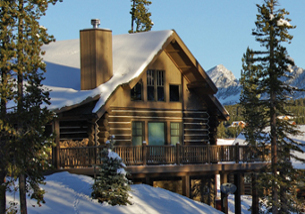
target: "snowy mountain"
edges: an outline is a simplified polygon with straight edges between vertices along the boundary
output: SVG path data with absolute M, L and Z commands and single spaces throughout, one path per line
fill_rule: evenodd
M 226 68 L 222 65 L 218 65 L 214 67 L 207 71 L 207 73 L 212 80 L 214 82 L 218 89 L 216 96 L 223 105 L 231 105 L 236 103 L 239 102 L 239 98 L 241 90 L 241 87 L 239 82 L 231 71 Z
M 212 80 L 214 82 L 218 89 L 216 96 L 223 105 L 232 105 L 238 103 L 240 97 L 241 87 L 239 82 L 231 71 L 226 68 L 222 65 L 218 65 L 214 67 L 207 71 L 207 73 Z M 290 68 L 292 78 L 286 81 L 291 85 L 297 87 L 301 89 L 305 89 L 305 69 L 295 66 Z M 305 98 L 305 92 L 298 92 L 293 95 L 293 99 Z

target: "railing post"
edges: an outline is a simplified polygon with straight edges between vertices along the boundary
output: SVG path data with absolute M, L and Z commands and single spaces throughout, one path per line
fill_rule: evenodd
M 146 141 L 143 141 L 142 146 L 142 153 L 143 165 L 147 165 L 147 148 Z
M 239 153 L 239 143 L 236 143 L 235 148 L 235 152 L 236 158 L 235 156 L 236 163 L 239 163 L 240 159 L 239 158 L 240 154 Z
M 211 149 L 210 144 L 208 141 L 207 148 L 207 163 L 211 163 L 211 151 L 212 153 Z
M 180 145 L 179 141 L 176 145 L 176 164 L 179 165 L 180 165 Z
M 53 158 L 52 163 L 57 169 L 59 169 L 61 164 L 60 161 L 60 129 L 59 122 L 58 120 L 54 120 L 53 125 L 53 132 L 55 132 L 55 142 L 56 146 L 54 150 L 53 148 L 54 156 L 52 153 Z

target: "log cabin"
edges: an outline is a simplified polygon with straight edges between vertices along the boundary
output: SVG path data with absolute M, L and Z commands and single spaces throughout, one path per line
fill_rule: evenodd
M 116 145 L 140 145 L 145 142 L 149 145 L 174 145 L 178 142 L 185 145 L 200 144 L 216 145 L 217 127 L 220 121 L 228 120 L 228 113 L 215 96 L 217 89 L 202 67 L 174 30 L 169 30 L 112 36 L 112 30 L 95 28 L 80 30 L 80 39 L 56 42 L 45 47 L 46 53 L 43 60 L 47 63 L 46 85 L 51 91 L 51 109 L 57 114 L 56 125 L 58 132 L 59 141 L 89 139 L 88 145 L 103 145 L 111 136 L 115 135 Z
M 176 192 L 180 187 L 183 195 L 195 198 L 193 189 L 198 181 L 202 201 L 215 207 L 216 187 L 216 174 L 221 174 L 221 183 L 225 183 L 228 173 L 236 173 L 234 183 L 239 185 L 241 172 L 251 171 L 260 169 L 264 164 L 247 164 L 248 159 L 243 159 L 246 150 L 237 146 L 217 147 L 217 128 L 220 122 L 229 120 L 229 114 L 215 96 L 217 89 L 205 71 L 178 35 L 174 30 L 154 31 L 133 34 L 113 35 L 111 30 L 96 27 L 96 20 L 92 20 L 93 28 L 80 30 L 80 39 L 61 41 L 44 46 L 46 53 L 43 57 L 48 68 L 43 85 L 50 90 L 51 105 L 49 107 L 56 115 L 52 127 L 56 135 L 56 146 L 53 150 L 52 157 L 53 162 L 57 168 L 69 168 L 71 172 L 86 174 L 92 174 L 92 166 L 98 163 L 96 152 L 98 148 L 104 146 L 107 140 L 115 135 L 115 145 L 126 152 L 118 152 L 127 165 L 127 169 L 131 174 L 132 180 L 136 182 L 141 181 L 153 185 L 160 181 L 169 181 Z M 86 149 L 67 150 L 60 148 L 65 141 L 74 141 L 73 147 L 80 147 L 83 140 L 87 138 Z M 236 199 L 237 209 L 240 209 L 240 187 Z M 235 162 L 235 164 L 217 164 L 221 161 Z M 175 188 L 175 181 L 180 182 Z M 153 150 L 157 148 L 164 150 Z

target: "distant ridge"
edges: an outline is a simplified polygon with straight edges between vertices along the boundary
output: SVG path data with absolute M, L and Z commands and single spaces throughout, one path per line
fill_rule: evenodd
M 226 68 L 225 66 L 220 64 L 208 70 L 207 73 L 212 80 L 214 82 L 218 89 L 216 96 L 223 105 L 232 105 L 240 102 L 239 101 L 241 90 L 241 86 L 239 82 L 231 71 Z M 290 74 L 292 77 L 292 79 L 287 80 L 288 84 L 305 90 L 305 69 L 295 66 L 292 67 L 290 67 Z M 303 92 L 296 92 L 292 98 L 295 99 L 305 98 L 305 91 Z

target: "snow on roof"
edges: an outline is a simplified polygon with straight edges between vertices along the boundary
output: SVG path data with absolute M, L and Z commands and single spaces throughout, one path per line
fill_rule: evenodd
M 129 82 L 140 75 L 145 68 L 152 60 L 157 53 L 161 50 L 163 45 L 166 41 L 173 33 L 175 31 L 169 30 L 165 30 L 163 31 L 153 31 L 133 34 L 115 35 L 113 37 L 113 77 L 107 82 L 91 90 L 80 90 L 80 43 L 78 39 L 55 42 L 43 47 L 46 52 L 43 58 L 47 65 L 47 71 L 45 75 L 46 78 L 43 83 L 47 88 L 51 90 L 50 94 L 51 102 L 50 109 L 59 109 L 63 107 L 77 104 L 90 97 L 94 97 L 100 94 L 100 98 L 95 107 L 93 113 L 99 110 L 104 104 L 114 90 L 120 85 Z

